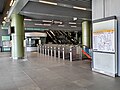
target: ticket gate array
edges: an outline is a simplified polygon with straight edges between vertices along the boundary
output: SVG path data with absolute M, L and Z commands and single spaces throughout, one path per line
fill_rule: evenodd
M 67 45 L 53 44 L 45 44 L 43 45 L 39 45 L 38 48 L 38 52 L 42 54 L 54 57 L 60 58 L 64 60 L 69 60 L 71 62 L 77 60 L 82 60 L 82 48 L 78 45 Z

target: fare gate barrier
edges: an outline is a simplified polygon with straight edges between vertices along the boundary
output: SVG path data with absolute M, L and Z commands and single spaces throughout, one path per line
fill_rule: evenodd
M 68 45 L 66 45 L 64 49 L 64 58 L 66 59 L 70 59 L 70 46 Z
M 43 52 L 44 49 L 44 46 L 42 44 L 41 49 L 41 53 L 44 54 L 44 50 Z
M 54 57 L 56 57 L 56 47 L 54 47 Z
M 52 44 L 50 45 L 48 44 L 44 45 L 40 45 L 38 46 L 39 48 L 39 53 L 40 53 L 51 56 L 61 58 L 64 60 L 66 59 L 71 61 L 69 62 L 72 62 L 74 60 L 81 60 L 82 58 L 82 48 L 80 46 L 76 45 L 77 46 L 73 45 L 58 45 L 54 44 L 56 45 Z
M 82 48 L 80 46 L 76 45 L 77 46 L 73 46 L 72 49 L 72 60 L 82 60 Z
M 50 47 L 51 46 L 46 46 L 46 55 L 50 56 L 50 49 L 51 51 Z
M 39 45 L 39 53 L 43 52 L 42 51 L 42 47 L 43 46 Z

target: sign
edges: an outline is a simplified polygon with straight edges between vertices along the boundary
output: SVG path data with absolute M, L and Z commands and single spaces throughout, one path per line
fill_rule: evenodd
M 116 76 L 118 70 L 117 69 L 117 21 L 116 17 L 112 16 L 113 17 L 110 17 L 99 19 L 93 21 L 93 30 L 92 34 L 93 48 L 93 65 L 92 70 L 100 73 L 108 75 L 114 77 Z
M 117 20 L 107 20 L 109 21 L 98 22 L 93 24 L 93 51 L 108 52 L 115 52 L 115 39 L 116 41 L 115 36 L 116 28 L 115 30 L 114 25 L 116 21 Z
M 110 52 L 115 52 L 115 44 L 114 46 L 115 42 L 115 35 L 114 37 L 115 33 L 114 34 L 115 30 L 98 30 L 94 32 L 93 33 L 93 50 L 96 51 Z

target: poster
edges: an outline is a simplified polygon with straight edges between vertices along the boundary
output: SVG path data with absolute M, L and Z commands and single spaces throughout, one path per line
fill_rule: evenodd
M 93 32 L 93 50 L 96 51 L 109 52 L 115 52 L 115 35 L 114 37 L 115 33 L 115 30 L 98 30 L 95 32 Z
M 116 27 L 117 29 L 116 25 L 117 21 L 113 19 L 114 20 L 110 20 L 99 22 L 93 23 L 93 51 L 106 52 L 114 53 L 115 51 L 116 46 L 115 45 L 117 44 L 115 44 L 117 40 L 116 40 L 115 36 L 116 32 Z

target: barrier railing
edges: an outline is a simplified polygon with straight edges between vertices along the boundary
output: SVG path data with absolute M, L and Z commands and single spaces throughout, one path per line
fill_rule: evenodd
M 70 60 L 70 62 L 74 61 L 75 60 L 82 60 L 82 48 L 78 45 L 62 45 L 58 44 L 60 45 L 56 44 L 45 44 L 43 45 L 39 45 L 38 48 L 38 52 L 42 54 L 55 57 L 60 58 L 64 60 Z

